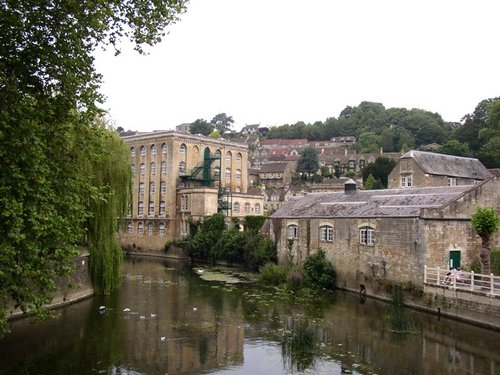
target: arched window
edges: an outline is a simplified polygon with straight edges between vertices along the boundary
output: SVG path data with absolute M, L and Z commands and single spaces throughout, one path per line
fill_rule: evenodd
M 215 157 L 220 159 L 221 157 L 221 153 L 220 149 L 217 149 L 215 153 Z
M 189 211 L 189 196 L 187 195 L 182 195 L 181 200 L 181 211 Z
M 157 151 L 156 145 L 152 144 L 154 145 L 152 145 L 150 151 L 151 149 L 151 155 L 156 155 Z
M 220 179 L 220 166 L 216 166 L 214 169 L 214 178 L 218 179 L 219 177 Z
M 153 235 L 154 225 L 152 222 L 149 222 L 148 225 L 148 234 L 149 236 Z
M 148 211 L 148 215 L 154 215 L 154 202 L 150 202 L 149 204 Z
M 133 226 L 131 222 L 130 221 L 127 225 L 127 230 L 128 234 L 133 234 Z
M 240 191 L 241 193 L 241 188 L 240 187 L 236 187 L 235 190 L 235 192 L 239 193 Z
M 187 148 L 185 144 L 181 144 L 179 150 L 179 152 L 181 156 L 185 156 L 186 154 L 186 152 Z
M 261 207 L 259 203 L 256 203 L 255 206 L 255 212 L 256 214 L 260 214 Z
M 143 146 L 141 146 L 140 151 L 141 156 L 144 157 L 146 156 L 146 148 Z
M 328 225 L 322 225 L 324 226 L 320 226 L 320 241 L 327 242 L 333 242 L 333 227 Z
M 167 172 L 167 164 L 164 160 L 161 164 L 161 172 L 162 174 L 166 174 Z
M 245 202 L 244 211 L 246 214 L 250 213 L 250 203 L 247 202 L 246 204 Z
M 155 192 L 155 184 L 154 182 L 150 182 L 149 192 L 153 195 Z
M 238 169 L 236 171 L 236 179 L 239 180 L 241 179 L 241 171 L 242 170 Z
M 146 164 L 142 163 L 140 165 L 140 175 L 143 176 L 145 175 L 145 165 Z
M 143 223 L 141 222 L 139 222 L 137 226 L 137 234 L 140 236 L 144 235 L 143 234 Z
M 139 202 L 138 207 L 138 215 L 141 216 L 144 214 L 144 204 L 141 200 L 141 202 Z
M 139 194 L 143 195 L 145 191 L 144 184 L 142 181 L 139 185 Z
M 186 172 L 186 163 L 183 161 L 182 160 L 179 164 L 179 174 L 185 174 Z
M 241 162 L 242 156 L 242 154 L 241 153 L 237 153 L 236 157 L 236 161 L 239 162 Z
M 374 245 L 374 228 L 367 226 L 360 228 L 360 244 L 367 245 L 371 246 Z
M 232 153 L 229 151 L 227 151 L 226 156 L 226 161 L 231 162 L 232 158 Z
M 165 215 L 166 211 L 166 205 L 164 201 L 161 201 L 160 204 L 160 209 L 159 211 L 160 215 Z
M 133 179 L 135 172 L 135 164 L 132 164 L 131 167 L 131 175 Z
M 160 236 L 164 236 L 165 234 L 165 223 L 160 223 L 159 226 L 159 234 Z
M 166 143 L 162 144 L 162 153 L 165 157 L 166 156 L 168 149 L 166 144 L 164 144 Z
M 290 239 L 297 239 L 298 237 L 298 233 L 299 233 L 298 229 L 299 229 L 297 225 L 289 225 L 287 228 L 287 238 Z
M 156 173 L 156 163 L 152 162 L 150 165 L 150 173 L 151 175 L 155 175 Z
M 225 173 L 225 178 L 227 179 L 231 179 L 231 168 L 226 168 Z
M 166 183 L 165 181 L 161 181 L 160 184 L 160 191 L 162 194 L 166 193 Z
M 131 147 L 130 151 L 131 153 L 131 158 L 134 159 L 135 159 L 136 156 L 136 152 L 134 147 Z
M 233 205 L 233 212 L 235 213 L 239 213 L 240 211 L 240 204 L 239 202 L 235 202 Z

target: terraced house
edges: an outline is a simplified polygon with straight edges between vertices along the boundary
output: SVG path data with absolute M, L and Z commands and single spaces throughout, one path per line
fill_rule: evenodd
M 125 229 L 120 235 L 120 242 L 124 248 L 142 251 L 161 251 L 167 242 L 189 234 L 189 221 L 201 220 L 205 216 L 220 212 L 228 216 L 239 217 L 262 214 L 264 204 L 262 195 L 248 194 L 248 150 L 247 146 L 220 139 L 214 139 L 172 131 L 157 131 L 122 137 L 130 149 L 133 184 L 132 204 L 125 225 Z

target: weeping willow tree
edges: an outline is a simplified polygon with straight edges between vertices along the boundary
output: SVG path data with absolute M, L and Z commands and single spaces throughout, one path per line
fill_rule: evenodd
M 89 269 L 95 291 L 102 294 L 107 294 L 117 287 L 120 281 L 123 262 L 123 252 L 118 242 L 117 235 L 117 225 L 120 225 L 128 207 L 128 200 L 130 192 L 130 173 L 129 152 L 117 133 L 108 130 L 101 121 L 95 126 L 94 130 L 100 142 L 96 143 L 100 146 L 94 154 L 94 158 L 88 166 L 91 170 L 93 190 L 89 200 L 89 211 L 91 215 L 88 220 L 87 227 L 87 246 L 90 252 Z

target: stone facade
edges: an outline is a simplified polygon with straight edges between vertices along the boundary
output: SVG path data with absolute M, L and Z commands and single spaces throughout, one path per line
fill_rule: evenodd
M 129 215 L 126 219 L 124 231 L 119 236 L 122 247 L 132 251 L 161 251 L 166 243 L 188 234 L 189 229 L 188 220 L 196 220 L 222 210 L 228 216 L 245 216 L 245 206 L 250 205 L 250 213 L 255 214 L 256 207 L 263 208 L 263 198 L 259 195 L 248 194 L 248 150 L 247 146 L 230 142 L 223 139 L 214 139 L 171 131 L 159 131 L 122 138 L 130 146 L 133 177 L 132 202 Z M 243 208 L 237 215 L 231 208 L 236 199 Z
M 473 232 L 470 219 L 477 206 L 500 208 L 500 185 L 495 178 L 474 186 L 355 191 L 310 194 L 299 200 L 289 202 L 271 216 L 270 234 L 278 248 L 279 261 L 301 264 L 307 256 L 316 252 L 321 247 L 338 272 L 338 285 L 356 289 L 362 284 L 375 289 L 378 282 L 411 283 L 418 286 L 423 286 L 424 266 L 448 268 L 452 257 L 457 255 L 462 267 L 467 267 L 478 258 L 482 239 Z M 498 244 L 498 234 L 492 242 Z

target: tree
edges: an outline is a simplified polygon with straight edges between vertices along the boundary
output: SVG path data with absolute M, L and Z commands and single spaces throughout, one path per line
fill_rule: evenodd
M 362 171 L 363 180 L 367 180 L 370 173 L 374 178 L 375 180 L 379 180 L 382 184 L 383 188 L 387 188 L 388 180 L 388 176 L 391 171 L 395 167 L 396 163 L 395 161 L 389 158 L 385 157 L 378 157 L 374 163 L 370 163 L 365 166 Z
M 207 136 L 214 130 L 214 126 L 203 119 L 196 119 L 190 126 L 190 133 L 193 134 L 201 134 L 205 136 Z
M 496 213 L 495 209 L 491 208 L 478 207 L 472 216 L 471 223 L 474 229 L 482 239 L 482 243 L 480 256 L 483 274 L 490 274 L 490 243 L 491 235 L 495 233 L 499 229 L 500 221 L 500 217 Z
M 78 252 L 78 245 L 87 245 L 91 251 L 91 271 L 98 291 L 107 292 L 118 284 L 122 252 L 116 253 L 115 217 L 122 215 L 128 195 L 129 152 L 115 132 L 108 129 L 99 119 L 103 112 L 98 108 L 103 98 L 99 92 L 100 76 L 95 72 L 93 51 L 100 45 L 111 45 L 119 53 L 118 43 L 122 35 L 132 40 L 137 51 L 143 54 L 145 45 L 153 45 L 160 40 L 167 25 L 174 23 L 185 8 L 185 1 L 135 1 L 89 2 L 51 1 L 39 2 L 20 0 L 0 3 L 0 158 L 0 316 L 0 333 L 4 329 L 8 306 L 12 302 L 23 311 L 43 316 L 46 312 L 43 308 L 51 299 L 56 277 L 72 273 L 71 261 Z
M 220 134 L 223 135 L 227 132 L 230 132 L 232 129 L 232 125 L 234 121 L 231 116 L 227 116 L 226 113 L 221 113 L 214 116 L 210 123 L 214 126 L 215 130 L 219 131 Z
M 438 153 L 452 155 L 465 157 L 469 157 L 471 156 L 471 152 L 469 147 L 467 143 L 461 143 L 460 141 L 456 140 L 450 140 L 440 147 L 437 151 Z
M 309 175 L 314 174 L 319 169 L 318 152 L 315 148 L 309 146 L 302 151 L 301 156 L 297 164 L 297 171 L 302 173 L 306 173 Z

